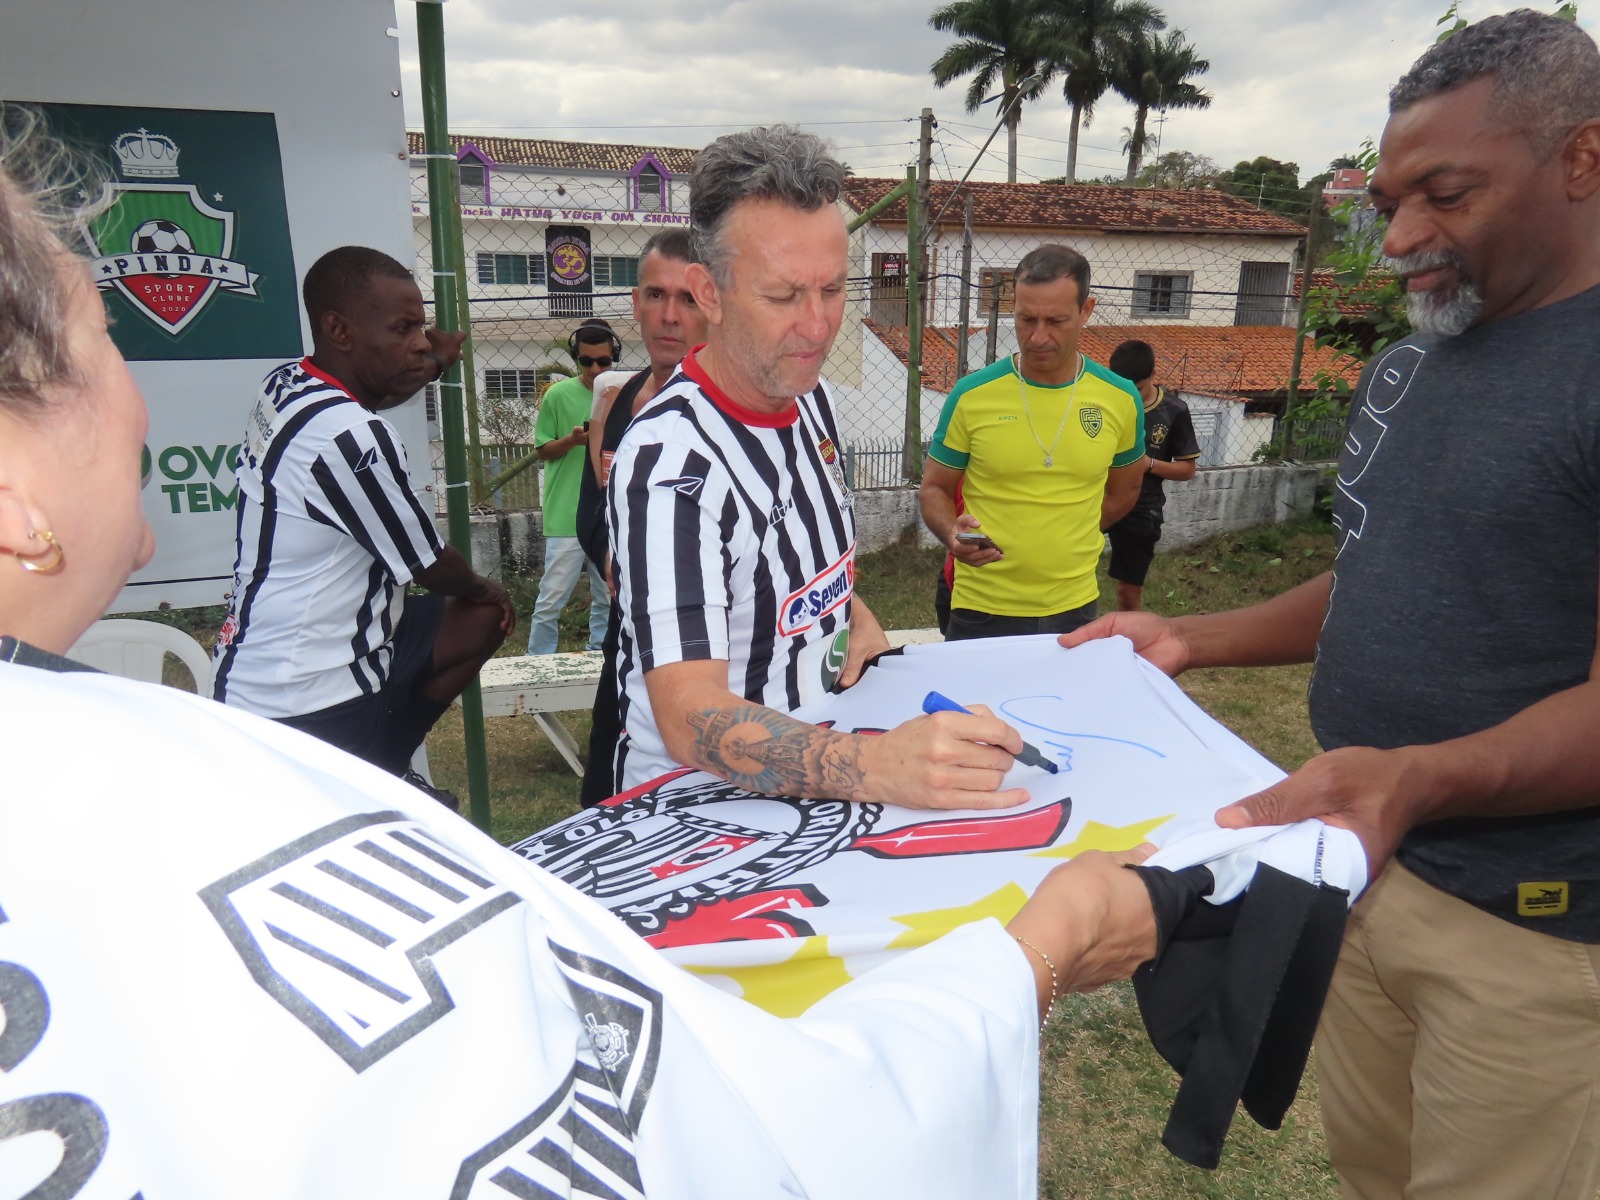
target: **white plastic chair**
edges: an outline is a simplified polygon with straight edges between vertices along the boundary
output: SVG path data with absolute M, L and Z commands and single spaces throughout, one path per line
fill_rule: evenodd
M 206 650 L 190 636 L 168 625 L 150 621 L 110 618 L 96 622 L 67 653 L 67 657 L 117 676 L 152 683 L 162 683 L 165 656 L 170 653 L 183 663 L 194 678 L 196 691 L 203 696 L 210 696 L 213 663 Z

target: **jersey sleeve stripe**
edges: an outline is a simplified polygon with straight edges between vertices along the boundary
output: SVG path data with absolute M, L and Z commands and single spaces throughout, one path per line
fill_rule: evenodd
M 647 503 L 652 471 L 662 456 L 663 447 L 658 443 L 643 446 L 635 457 L 627 480 L 617 480 L 615 473 L 618 463 L 614 461 L 610 490 L 612 494 L 613 547 L 625 547 L 626 559 L 622 575 L 620 601 L 626 604 L 632 619 L 633 641 L 637 659 L 647 668 L 652 661 L 653 641 L 649 618 L 649 598 L 647 590 L 650 565 L 648 524 L 642 519 L 634 519 L 634 509 L 643 509 Z
M 396 439 L 394 430 L 385 423 L 373 426 L 379 448 L 394 478 L 398 482 L 400 495 L 408 512 L 410 523 L 415 532 L 413 540 L 429 549 L 428 559 L 417 563 L 416 570 L 424 569 L 431 564 L 443 547 L 443 543 L 434 524 L 409 485 L 409 471 L 402 446 Z
M 278 433 L 261 464 L 263 497 L 256 540 L 255 563 L 251 577 L 239 601 L 238 626 L 218 663 L 213 682 L 213 697 L 220 702 L 225 702 L 228 678 L 239 647 L 248 635 L 254 602 L 266 580 L 272 557 L 272 548 L 275 529 L 275 514 L 273 477 L 283 455 L 296 433 L 319 414 L 337 404 L 349 402 L 342 396 L 311 404 L 291 418 Z M 239 502 L 239 528 L 243 529 L 246 498 L 241 494 Z M 240 552 L 242 557 L 244 543 L 241 537 Z

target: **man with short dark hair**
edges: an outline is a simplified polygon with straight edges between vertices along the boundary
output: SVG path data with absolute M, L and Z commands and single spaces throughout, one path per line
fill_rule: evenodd
M 1376 880 L 1354 910 L 1319 1032 L 1317 1063 L 1330 1152 L 1347 1197 L 1593 1199 L 1600 1180 L 1600 660 L 1596 654 L 1600 591 L 1600 128 L 1600 50 L 1577 25 L 1525 9 L 1475 23 L 1425 52 L 1395 87 L 1370 189 L 1418 333 L 1376 354 L 1354 393 L 1335 500 L 1335 571 L 1251 609 L 1172 620 L 1120 613 L 1063 641 L 1121 634 L 1170 675 L 1192 667 L 1316 661 L 1309 695 L 1312 726 L 1325 751 L 1275 787 L 1218 813 L 1221 825 L 1270 824 L 1318 816 L 1361 835 Z
M 1132 511 L 1105 531 L 1111 550 L 1108 574 L 1115 584 L 1118 611 L 1136 611 L 1141 607 L 1143 586 L 1164 524 L 1164 481 L 1187 481 L 1194 477 L 1200 452 L 1188 406 L 1180 397 L 1154 382 L 1155 356 L 1153 348 L 1141 339 L 1121 342 L 1108 359 L 1109 370 L 1135 384 L 1143 404 L 1147 472 Z
M 930 448 L 918 499 L 924 521 L 955 561 L 947 640 L 1067 631 L 1094 619 L 1099 592 L 1095 572 L 1104 542 L 1102 531 L 1133 508 L 1145 472 L 1142 406 L 1132 385 L 1079 352 L 1080 332 L 1094 310 L 1089 262 L 1069 247 L 1047 243 L 1024 256 L 1015 273 L 1014 316 L 1019 352 L 957 382 L 946 400 Z
M 605 518 L 605 486 L 613 457 L 631 420 L 672 379 L 685 355 L 706 340 L 706 321 L 688 285 L 687 273 L 693 254 L 690 232 L 680 229 L 658 231 L 645 244 L 640 254 L 639 284 L 632 292 L 633 309 L 650 365 L 609 390 L 597 379 L 596 404 L 589 434 L 589 457 L 584 463 L 578 510 L 578 532 L 590 561 L 610 577 L 611 549 Z M 620 607 L 611 606 L 604 644 L 604 663 L 593 706 L 590 740 L 580 795 L 580 804 L 591 807 L 618 791 L 615 770 L 616 749 L 621 736 L 617 668 L 620 633 Z
M 832 401 L 819 375 L 842 321 L 849 267 L 848 236 L 837 202 L 845 173 L 820 140 L 788 125 L 727 134 L 697 154 L 691 181 L 691 218 L 697 260 L 686 271 L 690 290 L 710 325 L 710 340 L 630 425 L 613 461 L 607 499 L 622 615 L 619 666 L 623 700 L 617 783 L 626 788 L 686 764 L 765 794 L 948 808 L 996 807 L 1021 803 L 1025 790 L 996 791 L 1022 744 L 1015 730 L 987 714 L 938 713 L 871 737 L 821 728 L 788 715 L 801 705 L 858 678 L 869 657 L 889 648 L 883 630 L 855 592 L 853 497 L 845 484 Z
M 550 385 L 543 395 L 535 425 L 536 455 L 545 463 L 541 502 L 544 560 L 543 575 L 529 627 L 528 655 L 554 654 L 558 648 L 558 619 L 581 575 L 587 568 L 590 590 L 588 650 L 601 650 L 610 613 L 610 593 L 598 568 L 586 561 L 577 526 L 577 510 L 583 466 L 587 451 L 594 382 L 618 360 L 621 344 L 608 322 L 593 317 L 581 323 L 569 338 L 569 349 L 579 373 Z
M 412 491 L 403 442 L 381 413 L 405 402 L 459 359 L 462 337 L 428 328 L 420 292 L 409 270 L 385 253 L 351 245 L 325 253 L 308 271 L 302 288 L 313 337 L 313 354 L 269 373 L 249 418 L 238 465 L 237 553 L 230 607 L 215 650 L 214 698 L 303 730 L 408 779 L 453 807 L 455 798 L 407 770 L 428 731 L 515 625 L 515 612 L 502 584 L 473 573 L 460 553 L 442 542 Z M 408 600 L 407 588 L 415 583 L 431 594 Z

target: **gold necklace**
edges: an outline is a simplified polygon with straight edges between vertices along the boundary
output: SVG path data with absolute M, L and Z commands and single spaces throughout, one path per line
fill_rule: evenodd
M 1043 455 L 1044 468 L 1053 468 L 1053 452 L 1065 427 L 1067 420 L 1071 413 L 1076 386 L 1086 369 L 1086 361 L 1080 353 L 1078 370 L 1069 388 L 1064 412 L 1050 444 L 1047 448 L 1039 437 L 1032 421 L 1026 391 L 1027 386 L 1020 367 L 1020 355 L 1013 355 L 1012 363 L 1017 379 L 1025 417 L 1030 433 Z

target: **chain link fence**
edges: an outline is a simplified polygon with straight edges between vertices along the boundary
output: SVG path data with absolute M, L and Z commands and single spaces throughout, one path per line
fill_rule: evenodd
M 1226 233 L 1137 234 L 975 230 L 964 274 L 962 229 L 947 218 L 926 242 L 920 301 L 924 321 L 920 387 L 907 394 L 911 343 L 906 225 L 872 222 L 853 234 L 845 318 L 824 372 L 837 397 L 847 480 L 857 489 L 902 486 L 913 479 L 955 379 L 1017 351 L 1012 318 L 1015 266 L 1028 251 L 1048 241 L 1071 245 L 1090 259 L 1096 307 L 1080 341 L 1086 355 L 1104 364 L 1118 343 L 1133 338 L 1150 342 L 1157 356 L 1157 379 L 1189 404 L 1201 450 L 1201 468 L 1247 465 L 1269 458 L 1317 461 L 1333 457 L 1340 431 L 1290 425 L 1280 419 L 1295 348 L 1297 239 Z M 540 466 L 530 459 L 539 398 L 552 382 L 575 373 L 566 338 L 587 317 L 607 319 L 623 342 L 621 369 L 648 367 L 630 305 L 642 246 L 655 231 L 689 224 L 686 178 L 576 180 L 569 174 L 523 173 L 498 184 L 490 207 L 464 171 L 461 212 L 472 336 L 468 377 L 478 419 L 478 478 L 491 481 L 519 463 L 529 464 L 491 493 L 475 492 L 480 508 L 538 508 Z M 425 178 L 413 170 L 413 207 L 418 273 L 429 301 L 432 257 Z M 428 397 L 438 504 L 444 496 L 435 394 Z M 1300 377 L 1309 380 L 1329 356 L 1307 340 Z M 586 278 L 574 286 L 575 245 L 587 262 Z

